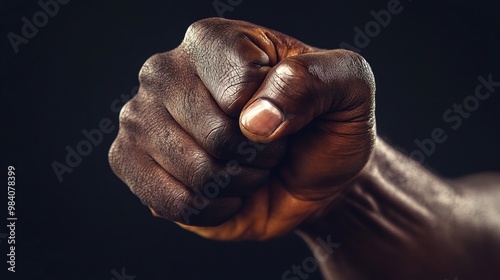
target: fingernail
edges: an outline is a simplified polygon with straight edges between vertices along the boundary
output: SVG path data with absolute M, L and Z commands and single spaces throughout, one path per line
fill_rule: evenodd
M 283 121 L 283 115 L 281 111 L 277 108 L 270 102 L 264 99 L 259 99 L 246 108 L 244 111 L 241 118 L 241 122 L 244 128 L 250 132 L 254 134 L 262 136 L 266 136 L 274 132 Z

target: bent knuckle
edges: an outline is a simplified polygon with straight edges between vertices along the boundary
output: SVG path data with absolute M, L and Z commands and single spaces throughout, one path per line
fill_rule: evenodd
M 191 170 L 188 180 L 188 184 L 191 188 L 196 189 L 200 189 L 209 179 L 211 173 L 214 168 L 214 162 L 202 155 L 191 157 L 190 165 L 189 169 Z
M 182 219 L 184 210 L 191 204 L 192 197 L 193 195 L 185 189 L 181 188 L 169 188 L 168 182 L 163 182 L 161 181 L 157 182 L 154 180 L 145 180 L 139 185 L 131 188 L 132 192 L 140 199 L 143 204 L 153 209 L 158 215 L 171 221 L 179 221 Z
M 269 85 L 285 97 L 291 102 L 298 103 L 306 101 L 307 100 L 300 100 L 308 97 L 305 93 L 309 91 L 310 83 L 311 82 L 310 75 L 305 67 L 299 62 L 292 59 L 282 60 L 280 64 L 276 66 L 272 75 L 270 75 Z
M 209 131 L 205 137 L 203 138 L 202 145 L 211 155 L 218 159 L 228 159 L 233 153 L 235 149 L 235 142 L 238 138 L 231 124 L 223 123 L 217 123 L 211 125 Z
M 124 144 L 121 138 L 117 138 L 112 144 L 108 153 L 108 159 L 110 166 L 112 170 L 117 176 L 121 178 L 124 168 L 123 163 L 124 165 Z
M 133 132 L 137 132 L 139 127 L 140 113 L 139 114 L 140 109 L 139 108 L 140 106 L 137 101 L 134 96 L 134 98 L 130 100 L 124 105 L 120 111 L 119 116 L 120 129 L 128 129 L 132 131 Z
M 208 33 L 212 33 L 209 31 L 220 31 L 223 26 L 227 26 L 231 21 L 226 19 L 220 18 L 208 18 L 200 20 L 193 23 L 187 28 L 184 39 L 183 44 L 190 44 L 198 40 L 203 37 Z
M 141 68 L 138 76 L 141 86 L 151 88 L 161 88 L 165 80 L 168 75 L 169 71 L 172 71 L 172 64 L 170 59 L 168 53 L 159 53 L 155 54 L 148 59 L 146 61 Z
M 198 190 L 199 192 L 203 193 L 210 198 L 215 198 L 221 195 L 222 189 L 227 187 L 232 180 L 230 175 L 227 171 L 224 165 L 217 161 L 212 160 L 208 159 L 200 159 L 198 160 L 194 160 L 192 167 L 192 171 L 190 175 L 189 182 L 189 187 L 194 190 Z
M 137 148 L 135 135 L 124 131 L 120 131 L 117 137 L 112 144 L 108 152 L 108 161 L 113 172 L 130 187 L 130 184 L 140 177 L 141 173 L 137 173 L 137 169 L 149 166 L 141 159 L 145 156 L 144 150 Z
M 353 64 L 360 64 L 365 62 L 365 60 L 363 56 L 358 53 L 348 50 L 340 50 L 340 53 L 344 60 Z
M 369 64 L 364 57 L 357 53 L 352 51 L 346 50 L 342 50 L 341 55 L 342 53 L 342 60 L 345 64 L 346 69 L 350 72 L 353 83 L 357 83 L 367 87 L 370 92 L 375 90 L 375 85 L 374 76 L 371 68 Z
M 308 80 L 310 74 L 305 66 L 300 62 L 293 59 L 283 60 L 276 68 L 275 71 L 275 77 L 284 83 L 289 84 L 301 81 L 300 82 L 301 85 L 304 80 Z

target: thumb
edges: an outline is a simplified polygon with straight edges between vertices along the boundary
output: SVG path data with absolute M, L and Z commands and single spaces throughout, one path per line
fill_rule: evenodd
M 375 84 L 372 72 L 367 62 L 359 55 L 353 52 L 345 50 L 332 50 L 298 55 L 286 58 L 270 70 L 261 86 L 243 108 L 240 118 L 240 128 L 244 135 L 252 141 L 264 143 L 272 142 L 302 129 L 312 121 L 319 116 L 332 124 L 340 122 L 366 122 L 373 117 Z M 326 127 L 330 132 L 344 134 L 350 131 L 332 131 L 333 127 Z M 347 128 L 350 126 L 341 126 Z

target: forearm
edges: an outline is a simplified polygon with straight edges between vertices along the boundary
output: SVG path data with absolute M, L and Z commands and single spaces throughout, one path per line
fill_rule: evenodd
M 500 223 L 495 218 L 494 213 L 500 215 L 500 209 L 492 203 L 485 205 L 479 203 L 480 198 L 465 191 L 465 185 L 441 179 L 378 139 L 373 157 L 359 176 L 346 191 L 342 198 L 325 213 L 322 218 L 303 227 L 300 232 L 316 254 L 321 263 L 324 274 L 332 279 L 447 279 L 460 275 L 464 279 L 472 278 L 493 279 L 495 271 L 493 264 L 499 262 L 500 246 Z M 329 237 L 342 245 L 326 258 L 327 251 L 315 249 L 318 244 L 316 237 L 324 239 Z

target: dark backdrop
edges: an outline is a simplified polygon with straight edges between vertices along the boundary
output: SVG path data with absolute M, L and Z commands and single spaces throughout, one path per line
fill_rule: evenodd
M 170 50 L 179 44 L 188 25 L 197 20 L 218 15 L 212 1 L 68 1 L 44 21 L 43 15 L 38 14 L 38 32 L 19 44 L 17 55 L 8 37 L 9 32 L 22 36 L 23 16 L 32 23 L 34 14 L 42 10 L 37 1 L 1 0 L 1 11 L 1 146 L 2 150 L 0 171 L 4 182 L 1 187 L 0 276 L 7 272 L 6 216 L 7 212 L 7 166 L 16 167 L 16 274 L 8 273 L 6 279 L 128 279 L 114 274 L 134 275 L 136 280 L 173 279 L 280 279 L 284 271 L 311 255 L 303 243 L 293 234 L 271 242 L 222 243 L 205 240 L 182 230 L 171 223 L 151 217 L 149 212 L 118 178 L 113 175 L 107 161 L 107 152 L 117 132 L 118 115 L 110 105 L 122 105 L 120 98 L 127 98 L 138 84 L 137 74 L 143 62 L 154 53 Z M 425 156 L 425 164 L 443 175 L 454 176 L 485 170 L 499 170 L 500 116 L 500 87 L 487 99 L 474 104 L 473 96 L 480 76 L 500 81 L 499 10 L 494 1 L 448 1 L 401 0 L 402 12 L 392 16 L 390 23 L 378 31 L 373 28 L 371 42 L 359 48 L 373 68 L 377 81 L 377 113 L 379 133 L 408 153 L 419 149 L 414 140 L 428 139 L 435 128 L 442 128 L 448 138 Z M 355 26 L 363 28 L 374 19 L 370 12 L 387 8 L 388 1 L 243 1 L 222 15 L 227 18 L 246 20 L 275 29 L 318 47 L 337 49 L 342 42 L 355 46 Z M 63 175 L 60 183 L 52 168 L 53 161 L 65 164 L 66 146 L 74 149 L 85 137 L 82 131 L 98 129 L 100 121 L 110 120 L 111 128 L 71 172 Z M 473 110 L 455 130 L 450 123 L 442 115 L 456 103 L 462 104 L 465 99 Z M 309 279 L 320 279 L 320 272 L 314 272 Z M 236 0 L 219 2 L 237 4 Z

